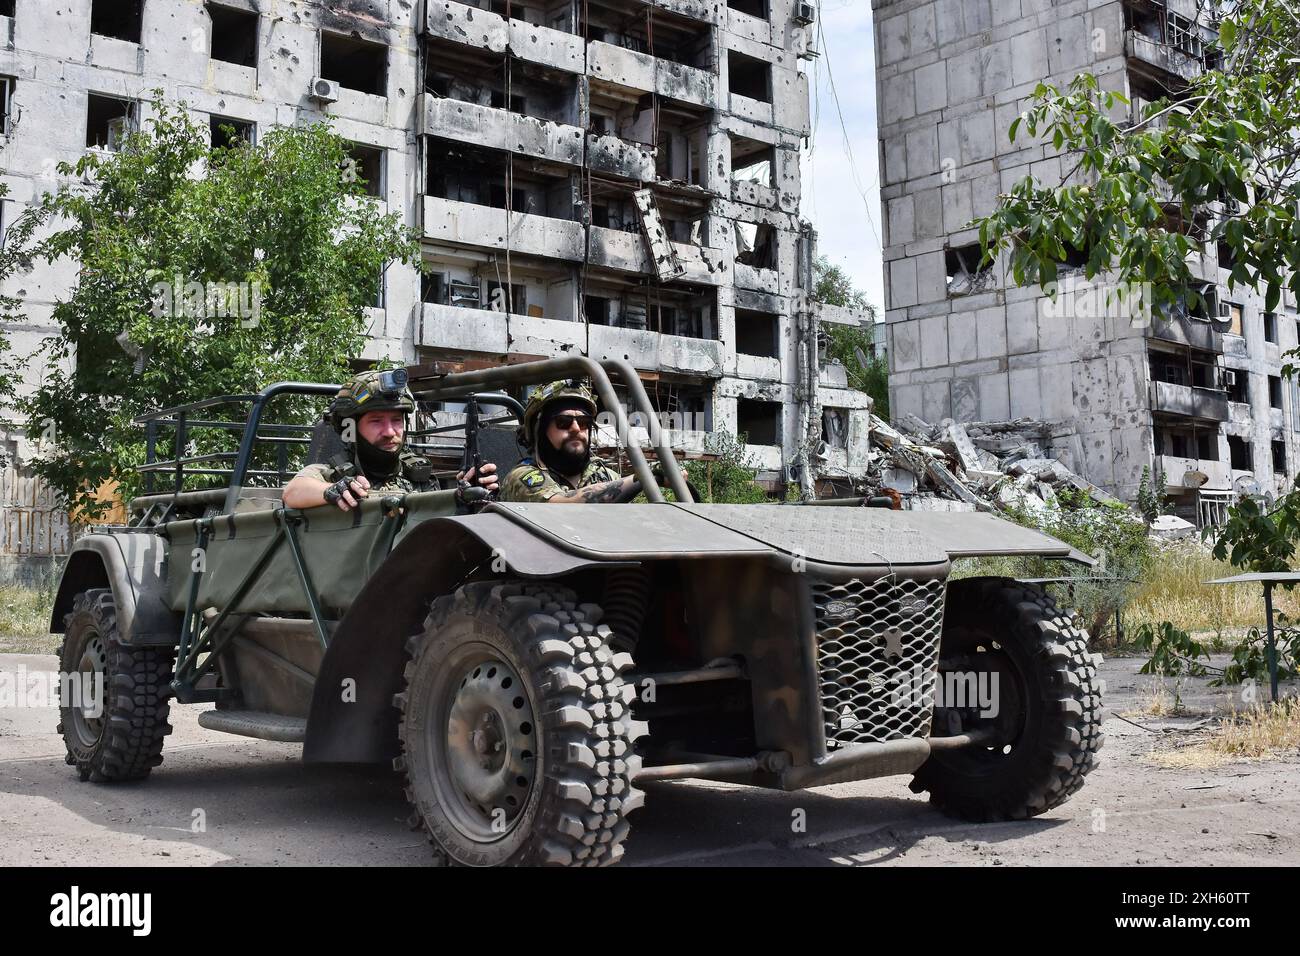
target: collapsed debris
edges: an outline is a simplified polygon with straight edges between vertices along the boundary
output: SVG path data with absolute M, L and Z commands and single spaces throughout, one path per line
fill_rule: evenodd
M 934 426 L 911 414 L 904 414 L 895 427 L 872 415 L 870 462 L 860 490 L 864 495 L 898 494 L 912 510 L 977 510 L 994 512 L 1012 508 L 1041 512 L 1057 502 L 1059 491 L 1070 489 L 1084 493 L 1100 504 L 1122 504 L 1115 498 L 1048 455 L 1052 424 L 1028 418 L 997 422 L 975 422 L 963 425 L 947 418 Z

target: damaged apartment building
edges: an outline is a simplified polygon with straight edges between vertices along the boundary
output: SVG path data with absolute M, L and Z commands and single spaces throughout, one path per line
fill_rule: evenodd
M 270 127 L 328 119 L 347 141 L 368 191 L 419 231 L 424 268 L 394 264 L 386 271 L 372 309 L 366 359 L 483 364 L 575 353 L 630 360 L 685 450 L 702 453 L 708 432 L 744 433 L 761 478 L 773 484 L 845 474 L 866 459 L 870 400 L 847 386 L 843 367 L 824 361 L 819 322 L 859 323 L 865 316 L 808 302 L 815 235 L 799 217 L 801 147 L 810 133 L 807 58 L 814 56 L 815 5 L 793 0 L 348 0 L 328 3 L 284 0 L 0 0 L 0 84 L 4 92 L 5 138 L 0 167 L 11 190 L 4 219 L 61 182 L 54 163 L 117 147 L 126 131 L 141 124 L 152 89 L 185 103 L 219 142 L 232 135 L 255 141 Z M 67 546 L 67 520 L 20 466 L 31 451 L 15 433 L 5 473 L 5 551 L 57 552 Z M 53 303 L 76 279 L 75 263 L 37 269 L 19 284 L 29 322 L 9 333 L 16 352 L 29 353 L 47 332 Z
M 1024 417 L 1050 422 L 1046 452 L 1097 485 L 1126 500 L 1134 500 L 1144 469 L 1164 474 L 1176 513 L 1201 525 L 1221 521 L 1229 504 L 1241 495 L 1276 496 L 1297 468 L 1300 403 L 1293 386 L 1283 387 L 1281 354 L 1297 344 L 1296 300 L 1288 291 L 1276 312 L 1265 311 L 1262 291 L 1227 287 L 1230 251 L 1207 240 L 1215 209 L 1193 223 L 1180 223 L 1172 206 L 1169 225 L 1202 239 L 1202 254 L 1191 262 L 1197 285 L 1170 319 L 1149 321 L 1106 295 L 1103 277 L 1090 284 L 1082 276 L 1088 250 L 1071 250 L 1060 266 L 1060 296 L 1054 303 L 1037 288 L 1015 288 L 1003 257 L 985 269 L 971 218 L 992 212 L 998 196 L 1026 175 L 1058 184 L 1073 162 L 1023 133 L 1012 143 L 1007 132 L 1040 81 L 1063 86 L 1079 71 L 1097 74 L 1101 87 L 1125 94 L 1132 106 L 1117 106 L 1117 120 L 1138 121 L 1145 105 L 1165 97 L 1177 100 L 1190 80 L 1219 64 L 1212 44 L 1218 29 L 1197 0 L 873 0 L 878 69 L 891 407 L 896 416 L 914 415 L 926 421 L 1002 421 Z

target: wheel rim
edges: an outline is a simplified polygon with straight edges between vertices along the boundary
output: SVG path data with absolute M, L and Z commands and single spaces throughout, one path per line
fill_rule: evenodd
M 981 636 L 965 653 L 956 658 L 961 670 L 982 674 L 997 674 L 1000 697 L 998 715 L 990 720 L 976 717 L 976 708 L 961 708 L 964 720 L 969 722 L 963 729 L 967 732 L 981 730 L 990 726 L 997 729 L 999 740 L 995 746 L 967 748 L 943 753 L 943 758 L 952 765 L 960 766 L 969 774 L 980 776 L 1001 774 L 1006 761 L 1018 761 L 1021 757 L 1029 720 L 1029 701 L 1026 694 L 1026 679 L 1017 661 L 1000 642 Z M 943 680 L 945 671 L 940 671 L 938 679 Z
M 84 645 L 77 666 L 79 700 L 70 702 L 74 729 L 79 742 L 84 747 L 93 747 L 99 740 L 103 731 L 103 708 L 102 691 L 96 695 L 95 690 L 103 689 L 107 665 L 107 652 L 105 644 L 99 633 L 92 631 Z
M 431 726 L 442 730 L 431 735 L 434 752 L 430 754 L 439 801 L 453 824 L 468 838 L 481 843 L 497 842 L 517 827 L 535 783 L 539 734 L 527 690 L 515 669 L 490 649 L 472 653 L 448 671 L 454 678 L 443 683 L 444 691 L 431 700 Z

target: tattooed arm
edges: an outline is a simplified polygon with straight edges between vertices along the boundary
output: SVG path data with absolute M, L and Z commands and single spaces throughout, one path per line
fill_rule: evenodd
M 639 488 L 640 484 L 634 476 L 628 476 L 623 478 L 592 484 L 577 490 L 557 493 L 548 499 L 548 503 L 612 503 L 618 501 L 626 495 L 632 495 L 632 486 Z

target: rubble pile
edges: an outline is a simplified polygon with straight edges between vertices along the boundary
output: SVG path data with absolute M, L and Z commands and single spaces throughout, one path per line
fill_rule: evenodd
M 1101 503 L 1120 503 L 1115 498 L 1048 455 L 1052 424 L 1028 418 L 1007 421 L 960 424 L 948 418 L 934 426 L 908 413 L 894 426 L 873 415 L 871 426 L 871 457 L 862 492 L 871 496 L 895 491 L 907 501 L 907 507 L 919 510 L 980 510 L 994 512 L 1012 507 L 1033 511 L 1049 508 L 1064 487 L 1081 491 Z

